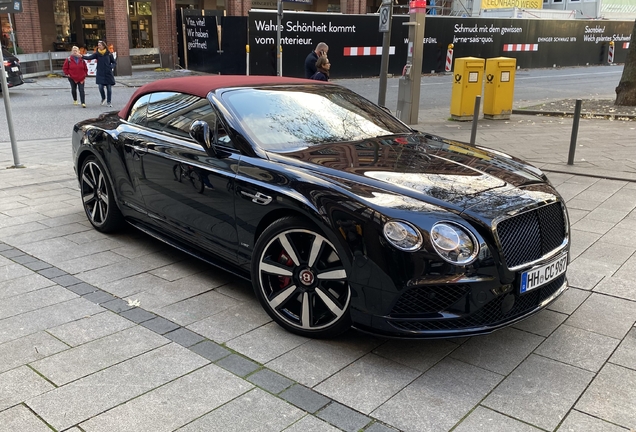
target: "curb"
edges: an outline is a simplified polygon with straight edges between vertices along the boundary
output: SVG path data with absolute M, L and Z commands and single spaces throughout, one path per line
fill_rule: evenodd
M 513 109 L 511 114 L 532 115 L 553 116 L 564 117 L 569 116 L 574 117 L 574 112 L 556 111 L 547 111 L 533 110 L 517 109 Z M 581 112 L 581 118 L 594 118 L 617 119 L 623 119 L 636 120 L 636 115 L 632 114 L 617 114 L 599 113 L 595 113 Z

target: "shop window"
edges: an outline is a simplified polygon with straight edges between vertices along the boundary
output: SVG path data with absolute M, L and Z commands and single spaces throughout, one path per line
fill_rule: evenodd
M 68 4 L 66 0 L 55 0 L 54 5 L 54 18 L 56 30 L 56 39 L 53 48 L 56 51 L 70 51 L 72 46 L 70 21 Z
M 152 32 L 151 2 L 136 2 L 130 1 L 129 4 L 131 38 L 132 42 L 131 48 L 150 48 L 154 46 Z

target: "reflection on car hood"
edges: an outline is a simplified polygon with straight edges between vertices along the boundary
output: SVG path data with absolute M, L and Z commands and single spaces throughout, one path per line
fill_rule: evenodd
M 314 146 L 290 153 L 272 155 L 272 159 L 285 158 L 286 162 L 294 164 L 294 159 L 320 167 L 309 167 L 333 178 L 353 189 L 363 189 L 367 186 L 379 188 L 430 202 L 443 202 L 459 208 L 467 208 L 478 195 L 490 191 L 515 188 L 544 181 L 539 171 L 520 161 L 499 153 L 428 135 L 415 134 L 400 136 L 380 137 L 352 143 L 334 143 Z

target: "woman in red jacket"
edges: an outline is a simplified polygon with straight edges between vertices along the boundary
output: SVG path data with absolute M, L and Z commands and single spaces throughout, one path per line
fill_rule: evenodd
M 63 72 L 65 76 L 67 76 L 71 85 L 71 93 L 74 101 L 74 105 L 78 105 L 77 96 L 77 89 L 79 88 L 80 99 L 82 108 L 86 108 L 85 99 L 85 91 L 84 89 L 85 79 L 88 73 L 88 68 L 86 63 L 82 57 L 77 46 L 73 46 L 71 56 L 66 59 L 63 66 Z

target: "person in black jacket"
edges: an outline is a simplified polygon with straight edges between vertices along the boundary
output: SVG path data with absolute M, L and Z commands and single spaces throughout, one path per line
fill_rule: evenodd
M 316 72 L 316 63 L 319 57 L 326 57 L 328 52 L 329 48 L 326 43 L 320 42 L 316 47 L 316 49 L 310 53 L 308 55 L 305 60 L 305 78 L 311 78 Z
M 316 63 L 316 68 L 317 70 L 315 74 L 309 78 L 315 80 L 328 81 L 329 79 L 330 63 L 327 57 L 325 56 L 323 57 L 319 57 Z
M 96 76 L 96 84 L 98 84 L 100 94 L 102 99 L 101 101 L 101 105 L 107 105 L 108 107 L 112 107 L 112 86 L 115 85 L 115 80 L 113 71 L 116 65 L 116 62 L 112 54 L 108 51 L 107 44 L 103 41 L 98 41 L 97 50 L 92 54 L 82 56 L 86 60 L 90 60 L 97 59 Z M 106 93 L 105 95 L 104 88 L 106 86 Z

